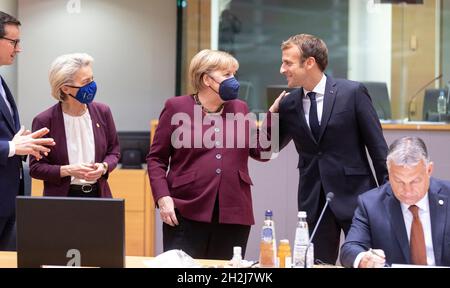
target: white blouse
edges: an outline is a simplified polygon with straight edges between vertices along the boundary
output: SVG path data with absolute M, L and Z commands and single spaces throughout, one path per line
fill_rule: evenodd
M 91 118 L 88 109 L 82 116 L 73 116 L 63 113 L 66 137 L 69 162 L 69 165 L 87 163 L 95 163 L 95 144 Z M 79 185 L 96 183 L 96 181 L 90 182 L 73 177 L 71 179 L 71 184 Z

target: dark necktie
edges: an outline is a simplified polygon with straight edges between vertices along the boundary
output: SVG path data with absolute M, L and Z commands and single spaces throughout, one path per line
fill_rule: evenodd
M 427 261 L 426 250 L 424 235 L 422 224 L 420 220 L 418 210 L 418 206 L 414 205 L 410 205 L 409 209 L 413 215 L 413 219 L 411 227 L 410 238 L 410 251 L 412 263 L 418 265 L 427 265 Z
M 315 92 L 310 92 L 306 95 L 311 99 L 311 104 L 309 114 L 309 123 L 311 131 L 316 141 L 318 141 L 320 133 L 320 127 L 318 119 L 317 109 L 316 94 Z
M 8 92 L 6 90 L 9 88 L 5 88 L 6 84 L 1 88 L 4 88 L 2 92 L 0 92 L 0 97 L 2 97 L 5 102 L 6 107 L 9 113 L 6 115 L 11 117 L 8 119 L 10 120 L 14 127 L 16 132 L 20 129 L 20 124 L 18 118 L 16 106 L 14 100 Z M 3 85 L 3 77 L 0 82 L 0 85 Z M 5 94 L 1 93 L 4 92 Z

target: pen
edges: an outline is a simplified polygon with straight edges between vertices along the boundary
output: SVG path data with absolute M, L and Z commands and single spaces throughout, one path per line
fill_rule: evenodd
M 383 259 L 385 259 L 385 256 L 381 255 L 373 250 L 371 247 L 368 251 L 374 255 L 375 255 Z M 386 263 L 384 263 L 383 267 L 388 268 L 390 267 L 390 265 Z
M 379 257 L 384 259 L 385 257 L 384 256 L 379 254 L 376 252 L 371 248 L 370 247 L 369 252 L 370 252 L 375 255 Z
M 256 266 L 258 263 L 259 265 L 259 261 L 255 261 L 254 263 L 250 265 L 250 268 L 252 268 Z

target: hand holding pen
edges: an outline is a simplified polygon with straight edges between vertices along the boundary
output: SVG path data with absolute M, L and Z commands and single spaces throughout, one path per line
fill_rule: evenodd
M 364 253 L 364 255 L 361 260 L 359 266 L 361 268 L 380 268 L 385 267 L 385 261 L 386 263 L 384 251 L 379 249 L 372 249 L 372 248 L 370 249 Z

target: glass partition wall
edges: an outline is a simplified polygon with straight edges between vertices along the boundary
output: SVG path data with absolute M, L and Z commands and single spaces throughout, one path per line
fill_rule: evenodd
M 380 119 L 390 120 L 441 121 L 450 120 L 447 107 L 444 113 L 438 114 L 438 97 L 444 95 L 448 107 L 450 69 L 450 0 L 420 0 L 406 1 L 372 0 L 282 0 L 178 0 L 180 18 L 178 86 L 180 94 L 191 93 L 187 76 L 188 63 L 194 54 L 205 48 L 220 49 L 232 54 L 241 62 L 237 77 L 241 84 L 240 98 L 246 101 L 253 111 L 265 111 L 279 91 L 286 86 L 286 81 L 279 72 L 281 61 L 280 43 L 292 35 L 302 33 L 314 34 L 325 40 L 329 49 L 329 66 L 326 73 L 336 77 L 364 82 L 368 88 Z

